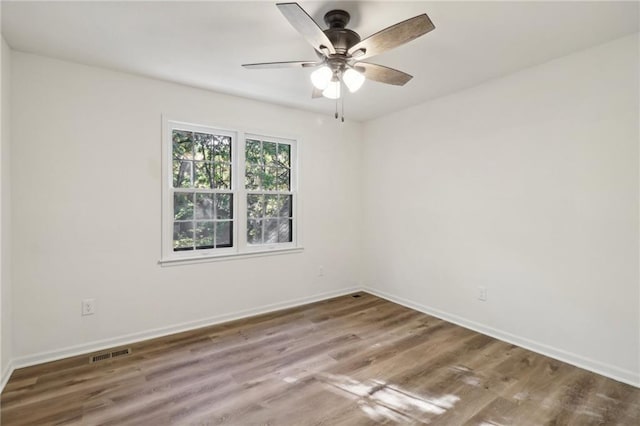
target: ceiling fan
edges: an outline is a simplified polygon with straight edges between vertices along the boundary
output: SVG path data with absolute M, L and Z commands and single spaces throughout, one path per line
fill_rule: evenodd
M 336 100 L 341 97 L 341 82 L 353 93 L 358 90 L 367 79 L 383 83 L 401 86 L 411 80 L 412 76 L 399 70 L 363 61 L 364 60 L 406 43 L 429 32 L 435 28 L 427 14 L 422 14 L 398 23 L 382 30 L 362 40 L 356 32 L 345 27 L 350 19 L 349 13 L 343 10 L 331 10 L 324 15 L 324 21 L 330 27 L 323 31 L 298 3 L 277 3 L 277 7 L 294 28 L 303 35 L 316 51 L 318 60 L 245 64 L 241 66 L 251 69 L 281 68 L 300 67 L 304 68 L 320 67 L 311 74 L 311 80 L 314 87 L 312 97 L 324 97 Z

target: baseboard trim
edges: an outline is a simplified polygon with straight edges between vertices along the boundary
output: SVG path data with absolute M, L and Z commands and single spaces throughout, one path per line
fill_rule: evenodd
M 640 377 L 637 373 L 591 359 L 535 341 L 517 336 L 510 333 L 481 324 L 471 320 L 430 307 L 371 287 L 365 287 L 364 291 L 387 300 L 472 330 L 521 347 L 595 373 L 632 386 L 640 388 Z
M 311 296 L 265 305 L 259 307 L 216 316 L 203 319 L 126 335 L 118 337 L 100 340 L 46 352 L 15 358 L 10 362 L 11 372 L 17 369 L 99 351 L 120 346 L 124 346 L 151 339 L 214 325 L 299 306 L 349 294 L 364 290 L 360 287 L 352 287 L 322 293 Z M 10 375 L 6 379 L 3 374 L 3 388 Z
M 5 368 L 4 371 L 2 371 L 0 379 L 0 394 L 1 394 L 10 378 L 15 368 L 12 360 L 11 359 Z

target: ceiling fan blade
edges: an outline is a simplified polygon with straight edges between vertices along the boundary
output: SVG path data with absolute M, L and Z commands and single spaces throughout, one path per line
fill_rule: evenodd
M 357 71 L 362 72 L 367 79 L 393 85 L 402 86 L 413 78 L 411 75 L 395 69 L 376 64 L 362 62 L 358 62 L 354 67 Z
M 377 55 L 408 42 L 429 32 L 435 28 L 427 14 L 422 14 L 396 24 L 380 31 L 363 40 L 350 48 L 348 53 L 358 60 Z
M 242 66 L 249 69 L 267 69 L 284 68 L 311 67 L 318 66 L 322 64 L 322 62 L 306 61 L 288 61 L 286 62 L 271 62 L 265 63 L 243 64 Z
M 314 99 L 319 98 L 323 96 L 322 94 L 322 90 L 318 89 L 314 86 L 312 92 L 312 98 Z
M 319 52 L 326 56 L 327 52 L 331 54 L 337 53 L 332 43 L 315 21 L 309 16 L 303 8 L 296 3 L 279 3 L 275 5 L 295 29 L 304 36 L 307 41 Z

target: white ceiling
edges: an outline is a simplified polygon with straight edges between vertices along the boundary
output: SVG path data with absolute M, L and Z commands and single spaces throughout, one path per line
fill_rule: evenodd
M 275 6 L 276 1 L 242 2 L 14 2 L 2 1 L 2 35 L 14 49 L 158 78 L 221 92 L 332 114 L 335 104 L 327 99 L 311 99 L 310 69 L 247 70 L 240 67 L 244 63 L 315 59 L 314 51 L 283 17 Z M 301 6 L 324 28 L 323 14 L 334 8 L 346 9 L 353 16 L 349 26 L 364 38 L 381 29 L 400 21 L 426 12 L 437 27 L 434 31 L 405 45 L 369 60 L 413 74 L 414 79 L 402 88 L 368 81 L 358 93 L 345 97 L 346 118 L 367 120 L 507 74 L 597 44 L 639 31 L 639 2 L 301 2 Z

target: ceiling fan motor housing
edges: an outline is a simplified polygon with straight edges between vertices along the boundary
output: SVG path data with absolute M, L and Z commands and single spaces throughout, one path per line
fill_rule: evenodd
M 345 28 L 350 20 L 350 16 L 349 13 L 343 10 L 331 10 L 325 14 L 324 19 L 325 22 L 330 28 L 324 31 L 325 34 L 333 44 L 337 54 L 346 55 L 348 49 L 361 41 L 360 36 L 354 31 Z

